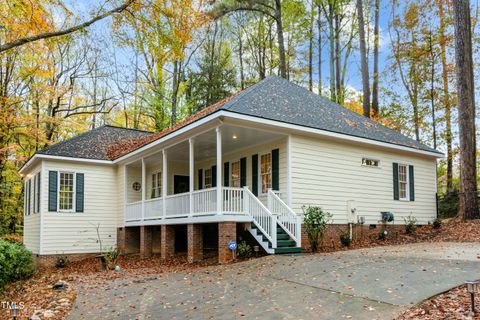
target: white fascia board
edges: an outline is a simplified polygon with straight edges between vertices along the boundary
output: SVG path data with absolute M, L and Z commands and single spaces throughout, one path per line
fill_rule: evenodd
M 263 118 L 241 114 L 224 110 L 219 112 L 219 116 L 222 116 L 235 119 L 259 123 L 262 124 L 304 133 L 316 134 L 321 136 L 340 139 L 352 142 L 356 142 L 386 148 L 393 149 L 401 151 L 414 153 L 441 159 L 446 157 L 444 154 L 423 150 L 416 149 L 411 147 L 403 146 L 390 143 L 373 140 L 365 138 L 357 137 L 345 134 L 337 133 L 325 130 L 307 127 Z
M 58 160 L 62 161 L 83 162 L 87 163 L 100 164 L 109 165 L 113 164 L 113 161 L 109 160 L 103 160 L 93 159 L 81 158 L 69 157 L 59 156 L 49 155 L 39 154 L 35 154 L 19 171 L 20 174 L 24 174 L 31 165 L 37 160 L 45 159 L 46 160 Z
M 116 164 L 129 158 L 139 154 L 149 149 L 166 142 L 167 141 L 198 127 L 199 127 L 213 120 L 222 116 L 220 112 L 216 111 L 211 114 L 205 117 L 184 126 L 179 129 L 168 134 L 143 146 L 138 149 L 124 155 L 118 158 L 112 162 Z M 192 137 L 193 136 L 188 136 L 185 141 Z

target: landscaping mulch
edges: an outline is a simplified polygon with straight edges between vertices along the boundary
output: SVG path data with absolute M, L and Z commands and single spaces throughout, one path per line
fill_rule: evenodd
M 217 259 L 213 257 L 196 264 L 188 264 L 185 256 L 166 262 L 161 260 L 158 255 L 145 259 L 141 259 L 137 256 L 124 256 L 120 257 L 117 264 L 121 267 L 121 271 L 102 271 L 98 260 L 94 257 L 70 263 L 64 268 L 59 269 L 54 267 L 39 268 L 31 279 L 14 283 L 7 286 L 0 295 L 0 302 L 12 302 L 21 303 L 26 307 L 18 312 L 18 319 L 65 319 L 75 302 L 79 285 L 86 286 L 104 286 L 109 280 L 124 278 L 134 281 L 136 276 L 182 272 L 192 272 L 199 268 L 217 264 Z M 405 234 L 404 228 L 389 228 L 389 233 L 385 240 L 378 240 L 378 233 L 382 230 L 380 226 L 372 230 L 354 230 L 354 241 L 350 247 L 343 247 L 339 244 L 338 235 L 332 235 L 337 241 L 327 241 L 321 249 L 325 252 L 421 242 L 480 242 L 480 221 L 449 220 L 444 222 L 439 230 L 430 225 L 419 227 L 413 235 Z M 411 308 L 402 315 L 398 320 L 415 319 L 480 319 L 478 316 L 469 318 L 470 299 L 465 288 L 461 286 L 431 299 Z M 0 320 L 12 318 L 12 314 L 4 305 L 0 305 Z M 66 281 L 66 289 L 58 290 L 52 289 L 52 285 L 62 280 Z M 477 298 L 477 304 L 480 308 L 480 293 Z

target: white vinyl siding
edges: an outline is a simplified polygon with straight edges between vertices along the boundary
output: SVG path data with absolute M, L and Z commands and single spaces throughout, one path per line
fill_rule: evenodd
M 24 217 L 23 242 L 27 248 L 36 254 L 40 254 L 40 238 L 41 218 L 41 214 L 32 214 Z M 39 173 L 41 169 L 41 165 L 37 165 L 36 167 L 32 168 L 32 173 L 28 175 L 26 179 L 34 177 Z M 34 198 L 34 188 L 33 185 L 30 189 L 30 193 L 29 195 L 30 199 Z M 29 206 L 30 212 L 34 212 L 34 206 L 33 201 L 30 201 Z
M 381 210 L 394 212 L 396 225 L 404 223 L 403 218 L 412 215 L 416 217 L 420 223 L 425 224 L 434 219 L 436 214 L 435 196 L 436 190 L 436 174 L 435 159 L 404 152 L 399 152 L 383 148 L 348 143 L 297 135 L 293 135 L 291 143 L 292 153 L 292 206 L 294 211 L 301 214 L 303 205 L 312 205 L 319 206 L 333 215 L 333 223 L 347 223 L 347 201 L 353 201 L 357 210 L 357 216 L 365 216 L 367 224 L 378 224 Z M 394 201 L 393 196 L 393 188 L 392 167 L 394 162 L 411 165 L 415 167 L 415 201 Z M 379 160 L 382 165 L 374 170 L 369 167 L 359 165 L 362 160 L 362 154 Z M 408 166 L 406 172 L 408 180 Z
M 48 212 L 48 192 L 41 192 L 41 204 L 43 220 L 43 233 L 42 254 L 95 253 L 99 251 L 97 228 L 104 248 L 115 247 L 120 194 L 117 178 L 117 167 L 110 165 L 103 165 L 64 161 L 44 160 L 42 166 L 42 176 L 47 178 L 42 179 L 41 190 L 48 190 L 48 171 L 67 172 L 76 172 L 84 174 L 84 212 L 80 214 L 75 214 L 60 212 Z

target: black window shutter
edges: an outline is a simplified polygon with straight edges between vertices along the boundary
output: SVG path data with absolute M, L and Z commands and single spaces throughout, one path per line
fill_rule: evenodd
M 227 187 L 229 186 L 229 167 L 229 162 L 225 162 L 224 164 L 223 175 L 224 176 L 223 183 L 224 186 Z
M 41 175 L 40 171 L 37 175 L 37 186 L 36 188 L 37 192 L 36 196 L 37 200 L 36 205 L 36 212 L 39 213 L 40 211 L 40 202 L 41 190 L 40 192 L 41 184 Z
M 26 209 L 26 215 L 30 215 L 31 211 L 31 180 L 30 178 L 27 182 L 27 189 L 26 191 L 28 196 L 27 200 Z
M 58 181 L 58 172 L 56 171 L 49 171 L 48 195 L 48 211 L 51 212 L 56 212 L 57 210 L 57 193 L 58 185 L 57 187 Z
M 279 189 L 279 149 L 275 149 L 273 150 L 272 151 L 272 188 L 273 190 L 278 191 Z
M 399 188 L 398 169 L 398 163 L 393 163 L 393 186 L 394 200 L 399 200 Z
M 258 154 L 256 154 L 252 156 L 252 193 L 256 196 L 258 196 Z
M 77 173 L 76 176 L 76 194 L 75 211 L 78 212 L 83 212 L 84 210 L 84 174 L 82 173 Z
M 217 169 L 216 171 L 217 166 L 215 165 L 213 166 L 212 166 L 211 170 L 212 174 L 211 172 L 212 182 L 212 187 L 216 187 L 217 185 Z
M 409 168 L 409 191 L 410 201 L 414 201 L 415 199 L 414 182 L 414 166 L 410 165 Z
M 198 171 L 198 188 L 199 190 L 203 189 L 203 171 L 204 170 L 200 169 Z
M 240 159 L 240 186 L 242 187 L 246 186 L 247 182 L 245 181 L 247 180 L 246 176 L 247 172 L 247 160 L 245 157 Z

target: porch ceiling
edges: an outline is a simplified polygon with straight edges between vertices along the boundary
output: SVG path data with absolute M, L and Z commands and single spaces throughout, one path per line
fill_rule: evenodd
M 228 154 L 242 149 L 267 143 L 281 138 L 287 135 L 255 129 L 226 124 L 222 126 L 222 154 Z M 216 133 L 214 129 L 194 137 L 194 147 L 195 161 L 199 161 L 214 158 L 216 157 Z M 168 148 L 168 159 L 171 161 L 183 161 L 188 162 L 189 156 L 189 146 L 188 140 Z M 161 161 L 161 153 L 148 157 L 147 161 Z

